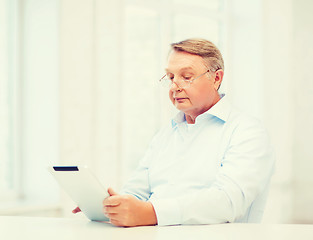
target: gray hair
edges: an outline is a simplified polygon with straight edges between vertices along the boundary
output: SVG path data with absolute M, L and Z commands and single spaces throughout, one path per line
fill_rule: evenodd
M 220 69 L 224 71 L 224 61 L 220 51 L 219 50 L 213 43 L 207 40 L 203 39 L 188 39 L 183 41 L 171 44 L 171 50 L 184 52 L 196 55 L 201 56 L 208 65 L 210 67 L 210 71 L 214 72 Z

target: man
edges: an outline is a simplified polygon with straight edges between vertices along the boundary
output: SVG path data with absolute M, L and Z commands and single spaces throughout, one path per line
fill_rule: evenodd
M 168 85 L 170 100 L 180 112 L 173 120 L 171 125 L 164 128 L 155 136 L 147 152 L 133 176 L 125 185 L 121 194 L 116 193 L 112 188 L 108 189 L 110 196 L 103 201 L 104 213 L 114 225 L 121 226 L 196 224 L 212 224 L 230 222 L 260 222 L 262 215 L 273 167 L 273 160 L 267 135 L 258 121 L 241 113 L 232 107 L 225 96 L 218 93 L 224 74 L 224 63 L 220 52 L 213 43 L 202 39 L 190 39 L 181 42 L 172 44 L 165 75 L 160 80 Z M 77 209 L 72 212 L 80 211 Z

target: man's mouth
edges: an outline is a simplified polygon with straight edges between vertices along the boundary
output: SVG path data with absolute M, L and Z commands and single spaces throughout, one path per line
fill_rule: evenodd
M 174 99 L 178 102 L 181 102 L 187 99 L 188 98 L 176 98 Z

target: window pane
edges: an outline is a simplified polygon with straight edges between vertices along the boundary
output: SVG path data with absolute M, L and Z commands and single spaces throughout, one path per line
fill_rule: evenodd
M 12 188 L 12 182 L 10 177 L 12 174 L 9 164 L 10 154 L 9 155 L 10 145 L 9 141 L 10 137 L 9 135 L 10 129 L 9 118 L 10 118 L 8 92 L 7 66 L 6 56 L 4 56 L 8 54 L 1 54 L 0 66 L 2 66 L 0 72 L 1 76 L 0 77 L 0 134 L 0 188 L 0 194 L 7 191 Z M 3 47 L 3 38 L 2 33 L 0 37 L 1 39 L 1 52 L 6 53 L 6 48 Z
M 143 7 L 126 6 L 125 13 L 125 27 L 123 47 L 123 63 L 121 67 L 123 73 L 121 93 L 122 99 L 122 111 L 123 115 L 122 124 L 122 137 L 123 141 L 122 145 L 123 163 L 124 171 L 134 168 L 138 163 L 156 130 L 158 122 L 158 97 L 156 84 L 159 76 L 158 67 L 159 62 L 158 47 L 158 14 L 153 10 L 147 9 Z M 125 172 L 124 176 L 129 173 Z
M 174 16 L 174 41 L 180 41 L 189 38 L 204 38 L 209 40 L 216 44 L 218 44 L 219 38 L 219 23 L 217 20 L 213 20 L 205 17 L 196 16 L 192 16 L 184 14 L 178 14 Z
M 13 130 L 14 124 L 13 114 L 15 109 L 14 102 L 14 79 L 11 78 L 12 74 L 11 64 L 13 64 L 14 56 L 12 56 L 14 42 L 14 24 L 12 16 L 13 12 L 11 8 L 14 1 L 10 2 L 4 0 L 0 0 L 0 67 L 0 139 L 0 200 L 8 197 L 14 191 L 14 158 L 13 154 L 14 136 Z
M 215 11 L 219 10 L 221 0 L 192 0 L 194 1 L 188 0 L 173 0 L 173 4 L 182 5 L 188 5 L 198 7 L 205 8 L 209 10 Z

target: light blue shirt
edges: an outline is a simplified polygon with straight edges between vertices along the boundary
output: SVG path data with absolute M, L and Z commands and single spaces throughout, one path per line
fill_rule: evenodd
M 230 222 L 257 222 L 261 221 L 274 164 L 271 147 L 266 132 L 259 121 L 240 112 L 231 106 L 225 96 L 210 109 L 196 118 L 195 124 L 187 124 L 184 113 L 180 112 L 173 121 L 171 125 L 161 130 L 154 138 L 149 148 L 133 176 L 126 184 L 123 189 L 124 193 L 133 195 L 142 200 L 151 202 L 154 208 L 159 225 L 194 224 L 212 224 Z

